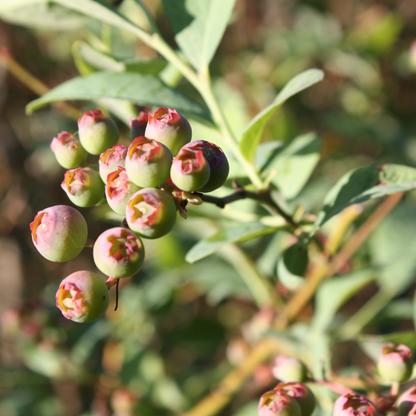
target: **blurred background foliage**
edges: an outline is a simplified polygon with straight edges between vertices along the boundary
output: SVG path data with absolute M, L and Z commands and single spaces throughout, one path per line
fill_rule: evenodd
M 201 207 L 190 212 L 188 220 L 179 222 L 171 234 L 157 241 L 146 241 L 146 261 L 142 271 L 131 279 L 123 279 L 118 309 L 110 308 L 105 319 L 83 326 L 65 320 L 54 305 L 54 295 L 62 277 L 81 269 L 94 270 L 91 253 L 87 248 L 79 258 L 64 264 L 51 263 L 40 256 L 31 243 L 29 225 L 37 211 L 56 204 L 68 204 L 65 194 L 59 191 L 64 172 L 57 164 L 49 147 L 51 140 L 60 130 L 77 131 L 76 120 L 68 116 L 68 106 L 54 105 L 26 117 L 24 107 L 38 96 L 0 65 L 0 293 L 1 316 L 0 414 L 3 416 L 168 415 L 183 412 L 211 391 L 232 366 L 242 362 L 250 346 L 270 326 L 270 313 L 266 309 L 259 312 L 236 264 L 236 251 L 224 250 L 189 266 L 185 261 L 186 253 L 200 238 L 211 235 L 221 223 L 236 215 L 254 219 L 261 208 L 249 201 L 238 202 L 219 215 L 218 207 Z M 326 192 L 344 172 L 376 161 L 416 166 L 416 3 L 413 0 L 237 0 L 232 20 L 211 65 L 216 93 L 233 129 L 239 136 L 250 119 L 273 100 L 277 93 L 293 75 L 312 67 L 324 69 L 325 80 L 289 100 L 267 126 L 265 140 L 288 143 L 297 136 L 312 131 L 322 138 L 321 161 L 304 191 L 291 203 L 316 213 Z M 7 56 L 6 47 L 14 59 L 49 89 L 77 75 L 95 71 L 96 61 L 86 62 L 81 58 L 87 44 L 103 49 L 103 44 L 119 59 L 99 63 L 112 69 L 130 57 L 154 59 L 158 56 L 130 35 L 56 8 L 53 21 L 45 13 L 0 16 L 0 56 Z M 348 327 L 352 335 L 364 326 L 367 334 L 382 335 L 398 330 L 412 330 L 412 283 L 415 281 L 416 221 L 415 195 L 409 194 L 361 249 L 343 273 L 392 261 L 379 277 L 347 302 L 333 323 L 333 330 L 376 292 L 376 285 L 385 287 L 389 295 L 381 300 L 359 323 Z M 263 237 L 242 244 L 262 272 L 284 297 L 288 293 L 276 282 L 276 257 L 290 242 L 289 233 Z M 269 366 L 261 366 L 232 403 L 222 413 L 241 416 L 255 414 L 259 395 L 273 383 Z M 334 353 L 333 368 L 371 368 L 372 363 L 362 351 L 350 343 L 339 344 Z M 88 220 L 90 238 L 95 238 L 108 226 L 105 209 L 80 209 Z M 145 0 L 163 33 L 173 46 L 172 31 L 158 1 Z M 193 122 L 194 139 L 218 140 L 208 127 Z M 111 103 L 99 103 L 114 111 L 125 142 L 128 142 L 128 129 Z M 143 18 L 128 0 L 121 5 L 139 23 Z M 70 103 L 81 111 L 95 109 L 96 103 Z M 179 81 L 178 88 L 192 95 L 194 93 L 186 82 Z M 165 71 L 163 75 L 172 80 L 163 63 L 153 71 Z M 363 285 L 374 280 L 371 276 L 358 281 Z M 362 338 L 360 344 L 378 341 Z

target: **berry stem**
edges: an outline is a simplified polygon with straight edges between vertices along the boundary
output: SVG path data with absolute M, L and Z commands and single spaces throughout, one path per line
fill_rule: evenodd
M 85 244 L 85 248 L 90 248 L 92 249 L 95 243 L 95 241 L 91 239 L 87 239 L 86 243 Z

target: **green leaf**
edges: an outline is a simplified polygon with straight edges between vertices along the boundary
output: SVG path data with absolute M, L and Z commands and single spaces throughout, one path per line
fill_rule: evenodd
M 332 321 L 337 311 L 341 306 L 361 289 L 371 282 L 376 277 L 376 273 L 374 269 L 369 269 L 333 278 L 322 283 L 319 287 L 316 294 L 316 309 L 312 324 L 314 330 L 321 331 L 327 330 Z
M 159 59 L 146 59 L 140 58 L 122 59 L 118 59 L 111 55 L 93 48 L 88 44 L 82 41 L 78 41 L 73 44 L 72 51 L 76 65 L 81 75 L 88 75 L 99 70 L 118 72 L 131 72 L 146 73 L 156 75 L 162 71 L 166 67 L 167 63 L 165 60 Z
M 175 39 L 180 48 L 195 68 L 201 72 L 205 72 L 222 38 L 224 32 L 226 28 L 236 1 L 234 0 L 163 0 L 163 7 L 176 35 Z
M 301 91 L 322 80 L 324 75 L 323 71 L 316 69 L 309 69 L 291 79 L 280 92 L 272 103 L 253 118 L 244 131 L 240 145 L 241 152 L 248 161 L 252 162 L 254 159 L 255 153 L 265 127 L 268 121 L 276 111 L 287 99 Z
M 413 204 L 405 202 L 394 209 L 373 232 L 369 239 L 369 246 L 371 257 L 373 264 L 381 267 L 381 270 L 377 277 L 377 282 L 385 292 L 393 296 L 405 290 L 413 283 L 416 269 L 415 257 L 416 255 L 416 237 L 414 230 L 416 227 L 416 210 Z
M 304 281 L 304 276 L 309 262 L 309 258 L 307 248 L 303 245 L 297 242 L 285 250 L 277 266 L 277 274 L 281 283 L 290 290 L 294 291 L 300 288 Z
M 187 262 L 192 263 L 205 257 L 217 251 L 228 244 L 250 240 L 250 239 L 282 230 L 286 230 L 286 227 L 268 227 L 258 223 L 249 223 L 222 230 L 210 237 L 199 241 L 187 254 L 185 258 Z
M 6 3 L 0 5 L 0 18 L 11 23 L 18 25 L 22 25 L 27 27 L 54 30 L 73 30 L 78 28 L 85 22 L 85 17 L 78 13 L 69 11 L 61 6 L 47 3 L 46 1 L 32 1 L 33 4 L 23 4 L 19 5 L 20 2 L 14 2 L 13 7 L 7 5 L 7 0 Z
M 363 202 L 372 198 L 376 198 L 392 194 L 411 190 L 416 187 L 416 169 L 402 165 L 384 165 L 380 167 L 372 166 L 351 171 L 344 175 L 327 194 L 324 201 L 324 205 L 321 211 L 318 215 L 312 233 L 313 233 L 327 221 L 332 217 L 350 205 Z
M 310 133 L 296 138 L 284 149 L 273 158 L 267 165 L 262 175 L 265 179 L 274 172 L 271 182 L 278 187 L 283 196 L 287 199 L 291 199 L 297 196 L 304 186 L 310 177 L 319 160 L 320 156 L 321 142 L 315 133 Z
M 148 105 L 162 107 L 171 107 L 176 109 L 180 114 L 206 122 L 210 120 L 207 110 L 203 106 L 179 92 L 164 85 L 157 77 L 146 74 L 140 74 L 128 72 L 123 73 L 109 72 L 98 72 L 85 77 L 78 77 L 63 83 L 52 90 L 40 98 L 28 104 L 26 108 L 27 113 L 30 114 L 34 111 L 47 105 L 57 101 L 74 100 L 97 100 L 103 98 L 108 98 L 126 100 L 141 105 Z

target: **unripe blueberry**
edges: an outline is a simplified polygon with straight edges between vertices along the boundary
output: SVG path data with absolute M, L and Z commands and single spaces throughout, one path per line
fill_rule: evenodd
M 53 138 L 50 146 L 55 155 L 58 162 L 61 166 L 67 169 L 72 169 L 78 167 L 84 163 L 87 157 L 87 152 L 82 146 L 79 140 L 70 133 L 65 131 L 58 133 L 58 137 Z
M 107 230 L 100 235 L 94 244 L 93 253 L 94 262 L 99 270 L 103 273 L 114 278 L 122 278 L 131 276 L 137 273 L 143 264 L 144 260 L 144 247 L 142 241 L 131 231 L 125 228 L 120 227 L 116 227 Z
M 279 383 L 275 388 L 275 390 L 281 391 L 290 396 L 295 400 L 296 400 L 300 407 L 302 412 L 302 416 L 310 416 L 313 412 L 315 408 L 316 404 L 316 400 L 314 395 L 310 389 L 305 385 L 301 383 L 295 382 L 290 382 L 288 383 Z
M 377 416 L 377 412 L 375 407 L 369 399 L 364 396 L 359 394 L 348 393 L 343 395 L 337 399 L 334 405 L 333 412 L 333 416 Z
M 111 173 L 107 176 L 107 182 L 105 190 L 106 199 L 111 209 L 112 209 L 117 213 L 121 215 L 125 216 L 126 209 L 128 201 L 134 193 L 141 189 L 141 188 L 132 182 L 129 178 L 124 168 L 120 167 L 115 171 Z
M 207 183 L 203 187 L 198 190 L 201 192 L 210 192 L 222 186 L 228 177 L 229 169 L 228 161 L 224 153 L 221 148 L 210 142 L 202 140 L 196 140 L 198 141 L 193 141 L 184 146 L 184 148 L 195 150 L 202 150 L 204 157 L 208 163 L 210 168 L 210 177 Z
M 89 153 L 95 155 L 99 155 L 107 149 L 117 144 L 119 137 L 119 131 L 117 126 L 114 121 L 103 114 L 101 110 L 92 110 L 94 111 L 84 113 L 83 117 L 78 120 L 79 137 L 82 145 L 87 151 Z
M 167 193 L 156 188 L 145 188 L 135 193 L 130 199 L 127 204 L 126 213 L 126 219 L 128 224 L 131 229 L 142 237 L 152 239 L 161 237 L 169 232 L 174 226 L 176 219 L 176 206 L 172 198 Z
M 183 146 L 191 140 L 192 136 L 192 130 L 188 121 L 175 110 L 170 108 L 162 107 L 155 112 L 153 116 L 149 115 L 148 122 L 145 133 L 146 137 L 159 141 L 168 147 L 171 151 L 173 155 L 176 155 Z
M 402 344 L 398 345 L 391 343 L 383 346 L 381 356 L 378 362 L 378 371 L 383 378 L 392 382 L 403 382 L 409 379 L 412 373 L 413 367 L 412 352 L 407 346 Z
M 88 167 L 84 168 L 79 168 L 68 170 L 65 174 L 64 180 L 61 185 L 62 188 L 66 193 L 71 202 L 80 207 L 92 207 L 99 203 L 104 198 L 104 185 L 98 172 L 91 168 Z
M 59 262 L 63 262 L 71 260 L 78 256 L 84 247 L 87 240 L 87 232 L 88 234 L 87 224 L 82 214 L 73 207 L 62 205 L 57 205 L 38 212 L 34 220 L 30 225 L 33 243 L 41 255 L 50 261 Z
M 98 275 L 89 271 L 78 271 L 65 278 L 61 283 L 56 295 L 56 305 L 61 311 L 64 317 L 73 321 L 82 323 L 94 321 L 102 316 L 106 311 L 109 305 L 109 295 L 107 286 L 103 279 Z
M 172 160 L 172 153 L 165 145 L 155 140 L 146 138 L 145 136 L 139 136 L 129 146 L 127 154 L 125 168 L 130 179 L 137 185 L 141 187 L 156 187 L 162 185 L 169 177 Z
M 279 356 L 275 358 L 275 363 L 272 369 L 273 374 L 277 379 L 282 381 L 286 383 L 289 382 L 305 382 L 307 374 L 307 369 L 304 363 L 297 359 L 285 356 Z
M 258 411 L 258 416 L 302 416 L 301 408 L 297 402 L 293 398 L 286 394 L 280 391 L 272 390 L 262 395 L 259 402 Z
M 416 415 L 416 384 L 409 389 L 403 393 L 400 397 L 398 401 L 398 410 L 399 416 L 401 416 Z
M 144 136 L 148 121 L 148 114 L 144 112 L 141 111 L 138 117 L 136 118 L 132 117 L 130 121 L 130 140 L 132 141 L 137 137 Z
M 173 160 L 170 174 L 172 182 L 179 188 L 187 192 L 197 191 L 204 187 L 207 184 L 210 177 L 210 168 L 208 163 L 204 157 L 202 151 L 190 149 L 183 147 Z
M 125 167 L 125 161 L 127 153 L 127 148 L 122 145 L 117 145 L 107 150 L 100 155 L 99 162 L 99 170 L 100 176 L 104 183 L 107 183 L 107 175 L 115 171 L 120 167 Z

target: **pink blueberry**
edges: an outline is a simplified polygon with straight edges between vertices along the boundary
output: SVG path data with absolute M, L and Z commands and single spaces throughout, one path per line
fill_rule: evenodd
M 378 362 L 378 370 L 381 376 L 387 380 L 399 382 L 403 382 L 409 379 L 412 373 L 413 367 L 412 352 L 407 346 L 402 344 L 398 345 L 391 343 L 383 347 L 381 356 Z
M 86 243 L 88 230 L 86 221 L 80 212 L 73 207 L 62 205 L 58 205 L 50 207 L 38 212 L 34 220 L 30 225 L 33 243 L 40 254 L 50 261 L 59 262 L 63 262 L 71 260 L 79 255 Z
M 334 405 L 333 412 L 333 416 L 377 416 L 377 411 L 373 403 L 366 397 L 362 395 L 353 393 L 348 393 L 339 397 L 336 401 Z
M 274 390 L 282 391 L 296 400 L 300 407 L 302 412 L 302 416 L 310 416 L 313 412 L 315 408 L 316 404 L 316 400 L 314 395 L 312 392 L 305 384 L 297 382 L 290 382 L 286 383 L 280 383 L 276 386 Z
M 81 166 L 85 161 L 87 157 L 87 152 L 82 146 L 80 142 L 77 138 L 67 131 L 64 131 L 59 133 L 57 137 L 53 138 L 50 146 L 55 155 L 58 162 L 61 166 L 67 169 L 72 169 Z
M 148 120 L 148 114 L 142 111 L 141 111 L 138 116 L 137 118 L 132 117 L 130 121 L 130 140 L 132 141 L 137 137 L 139 137 L 145 135 L 145 131 L 147 126 Z
M 128 176 L 124 168 L 120 167 L 115 171 L 111 173 L 107 177 L 107 182 L 105 190 L 106 199 L 111 209 L 120 215 L 125 216 L 127 204 L 128 201 L 134 193 L 141 189 L 141 188 L 132 182 Z
M 101 153 L 99 160 L 99 170 L 100 176 L 104 183 L 106 183 L 108 174 L 112 173 L 120 167 L 125 167 L 125 160 L 127 153 L 127 148 L 122 145 L 117 145 Z
M 176 155 L 182 147 L 192 139 L 192 130 L 188 121 L 175 110 L 170 108 L 162 107 L 155 112 L 153 116 L 149 115 L 148 122 L 145 132 L 145 136 L 158 141 L 162 143 L 170 149 L 173 155 Z
M 101 110 L 92 110 L 94 111 L 84 113 L 81 119 L 78 120 L 78 128 L 79 138 L 83 147 L 87 150 L 88 153 L 95 155 L 99 155 L 107 149 L 117 144 L 119 137 L 119 131 L 117 126 L 112 119 L 104 115 Z
M 302 416 L 301 409 L 299 405 L 293 398 L 281 391 L 276 390 L 272 390 L 265 393 L 261 396 L 258 407 L 258 416 Z

